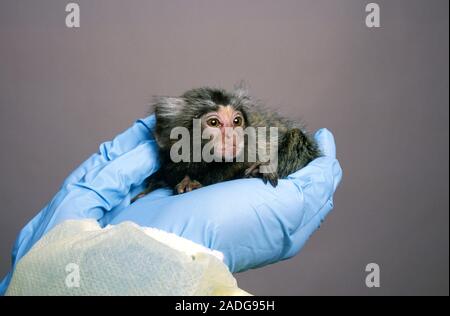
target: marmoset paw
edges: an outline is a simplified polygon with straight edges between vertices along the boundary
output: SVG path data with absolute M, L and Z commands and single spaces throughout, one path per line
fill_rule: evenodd
M 247 178 L 261 178 L 266 185 L 269 182 L 275 188 L 278 184 L 278 175 L 276 171 L 269 169 L 271 168 L 270 164 L 266 163 L 257 162 L 255 163 L 245 170 L 244 177 Z
M 273 187 L 276 187 L 278 184 L 278 175 L 275 171 L 275 173 L 265 173 L 261 174 L 261 177 L 264 183 L 267 184 L 268 181 Z
M 259 177 L 260 173 L 259 168 L 261 164 L 260 162 L 254 162 L 250 167 L 245 170 L 244 177 L 247 178 L 254 178 Z
M 189 176 L 185 176 L 185 177 L 181 182 L 176 185 L 175 189 L 177 194 L 181 194 L 187 192 L 191 192 L 191 191 L 202 187 L 201 183 L 195 180 L 191 180 Z

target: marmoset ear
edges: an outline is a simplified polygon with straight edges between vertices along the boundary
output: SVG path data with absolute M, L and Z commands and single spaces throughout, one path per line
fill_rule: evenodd
M 153 98 L 153 106 L 156 118 L 156 125 L 154 135 L 156 140 L 158 144 L 161 148 L 168 148 L 171 144 L 170 138 L 170 134 L 173 128 L 179 126 L 184 126 L 180 120 L 184 115 L 183 114 L 186 110 L 186 106 L 187 104 L 185 98 L 175 97 L 159 96 Z
M 185 100 L 183 98 L 175 97 L 158 96 L 153 98 L 153 105 L 154 109 L 157 119 L 169 119 L 177 117 L 184 111 L 186 104 Z
M 235 99 L 235 103 L 236 103 L 241 106 L 245 107 L 246 106 L 250 106 L 255 100 L 250 96 L 248 88 L 248 84 L 244 81 L 240 81 L 240 82 L 234 85 L 233 94 Z
M 248 83 L 243 80 L 241 80 L 233 86 L 233 93 L 238 97 L 248 97 L 249 93 L 249 87 Z

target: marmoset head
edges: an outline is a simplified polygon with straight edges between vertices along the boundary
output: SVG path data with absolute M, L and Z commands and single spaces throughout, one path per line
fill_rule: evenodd
M 250 103 L 250 99 L 243 89 L 238 89 L 231 93 L 221 89 L 204 87 L 187 91 L 180 97 L 158 97 L 155 104 L 155 112 L 157 123 L 155 133 L 156 138 L 161 148 L 167 149 L 177 140 L 170 140 L 170 134 L 171 130 L 176 127 L 186 127 L 191 133 L 191 137 L 193 137 L 193 123 L 195 119 L 200 120 L 201 124 L 201 130 L 203 135 L 209 135 L 211 138 L 201 140 L 202 147 L 212 139 L 214 156 L 220 159 L 229 160 L 234 158 L 243 153 L 244 145 L 243 129 L 248 125 L 246 110 Z

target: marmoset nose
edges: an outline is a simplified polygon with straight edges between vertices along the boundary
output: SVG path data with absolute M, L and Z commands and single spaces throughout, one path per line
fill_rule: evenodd
M 233 122 L 232 118 L 231 118 L 227 115 L 222 115 L 218 117 L 221 123 L 221 126 L 220 126 L 222 133 L 228 128 L 233 128 Z
M 233 132 L 234 124 L 233 126 L 233 121 L 230 119 L 226 119 L 222 121 L 221 131 L 223 135 L 224 135 L 228 138 L 230 138 L 232 136 Z

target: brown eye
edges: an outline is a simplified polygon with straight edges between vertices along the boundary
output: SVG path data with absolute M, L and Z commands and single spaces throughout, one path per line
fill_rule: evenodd
M 237 126 L 241 126 L 243 121 L 241 117 L 236 117 L 233 121 L 234 125 Z
M 219 125 L 219 121 L 217 119 L 213 118 L 211 120 L 210 118 L 207 122 L 207 124 L 211 127 L 218 127 Z

